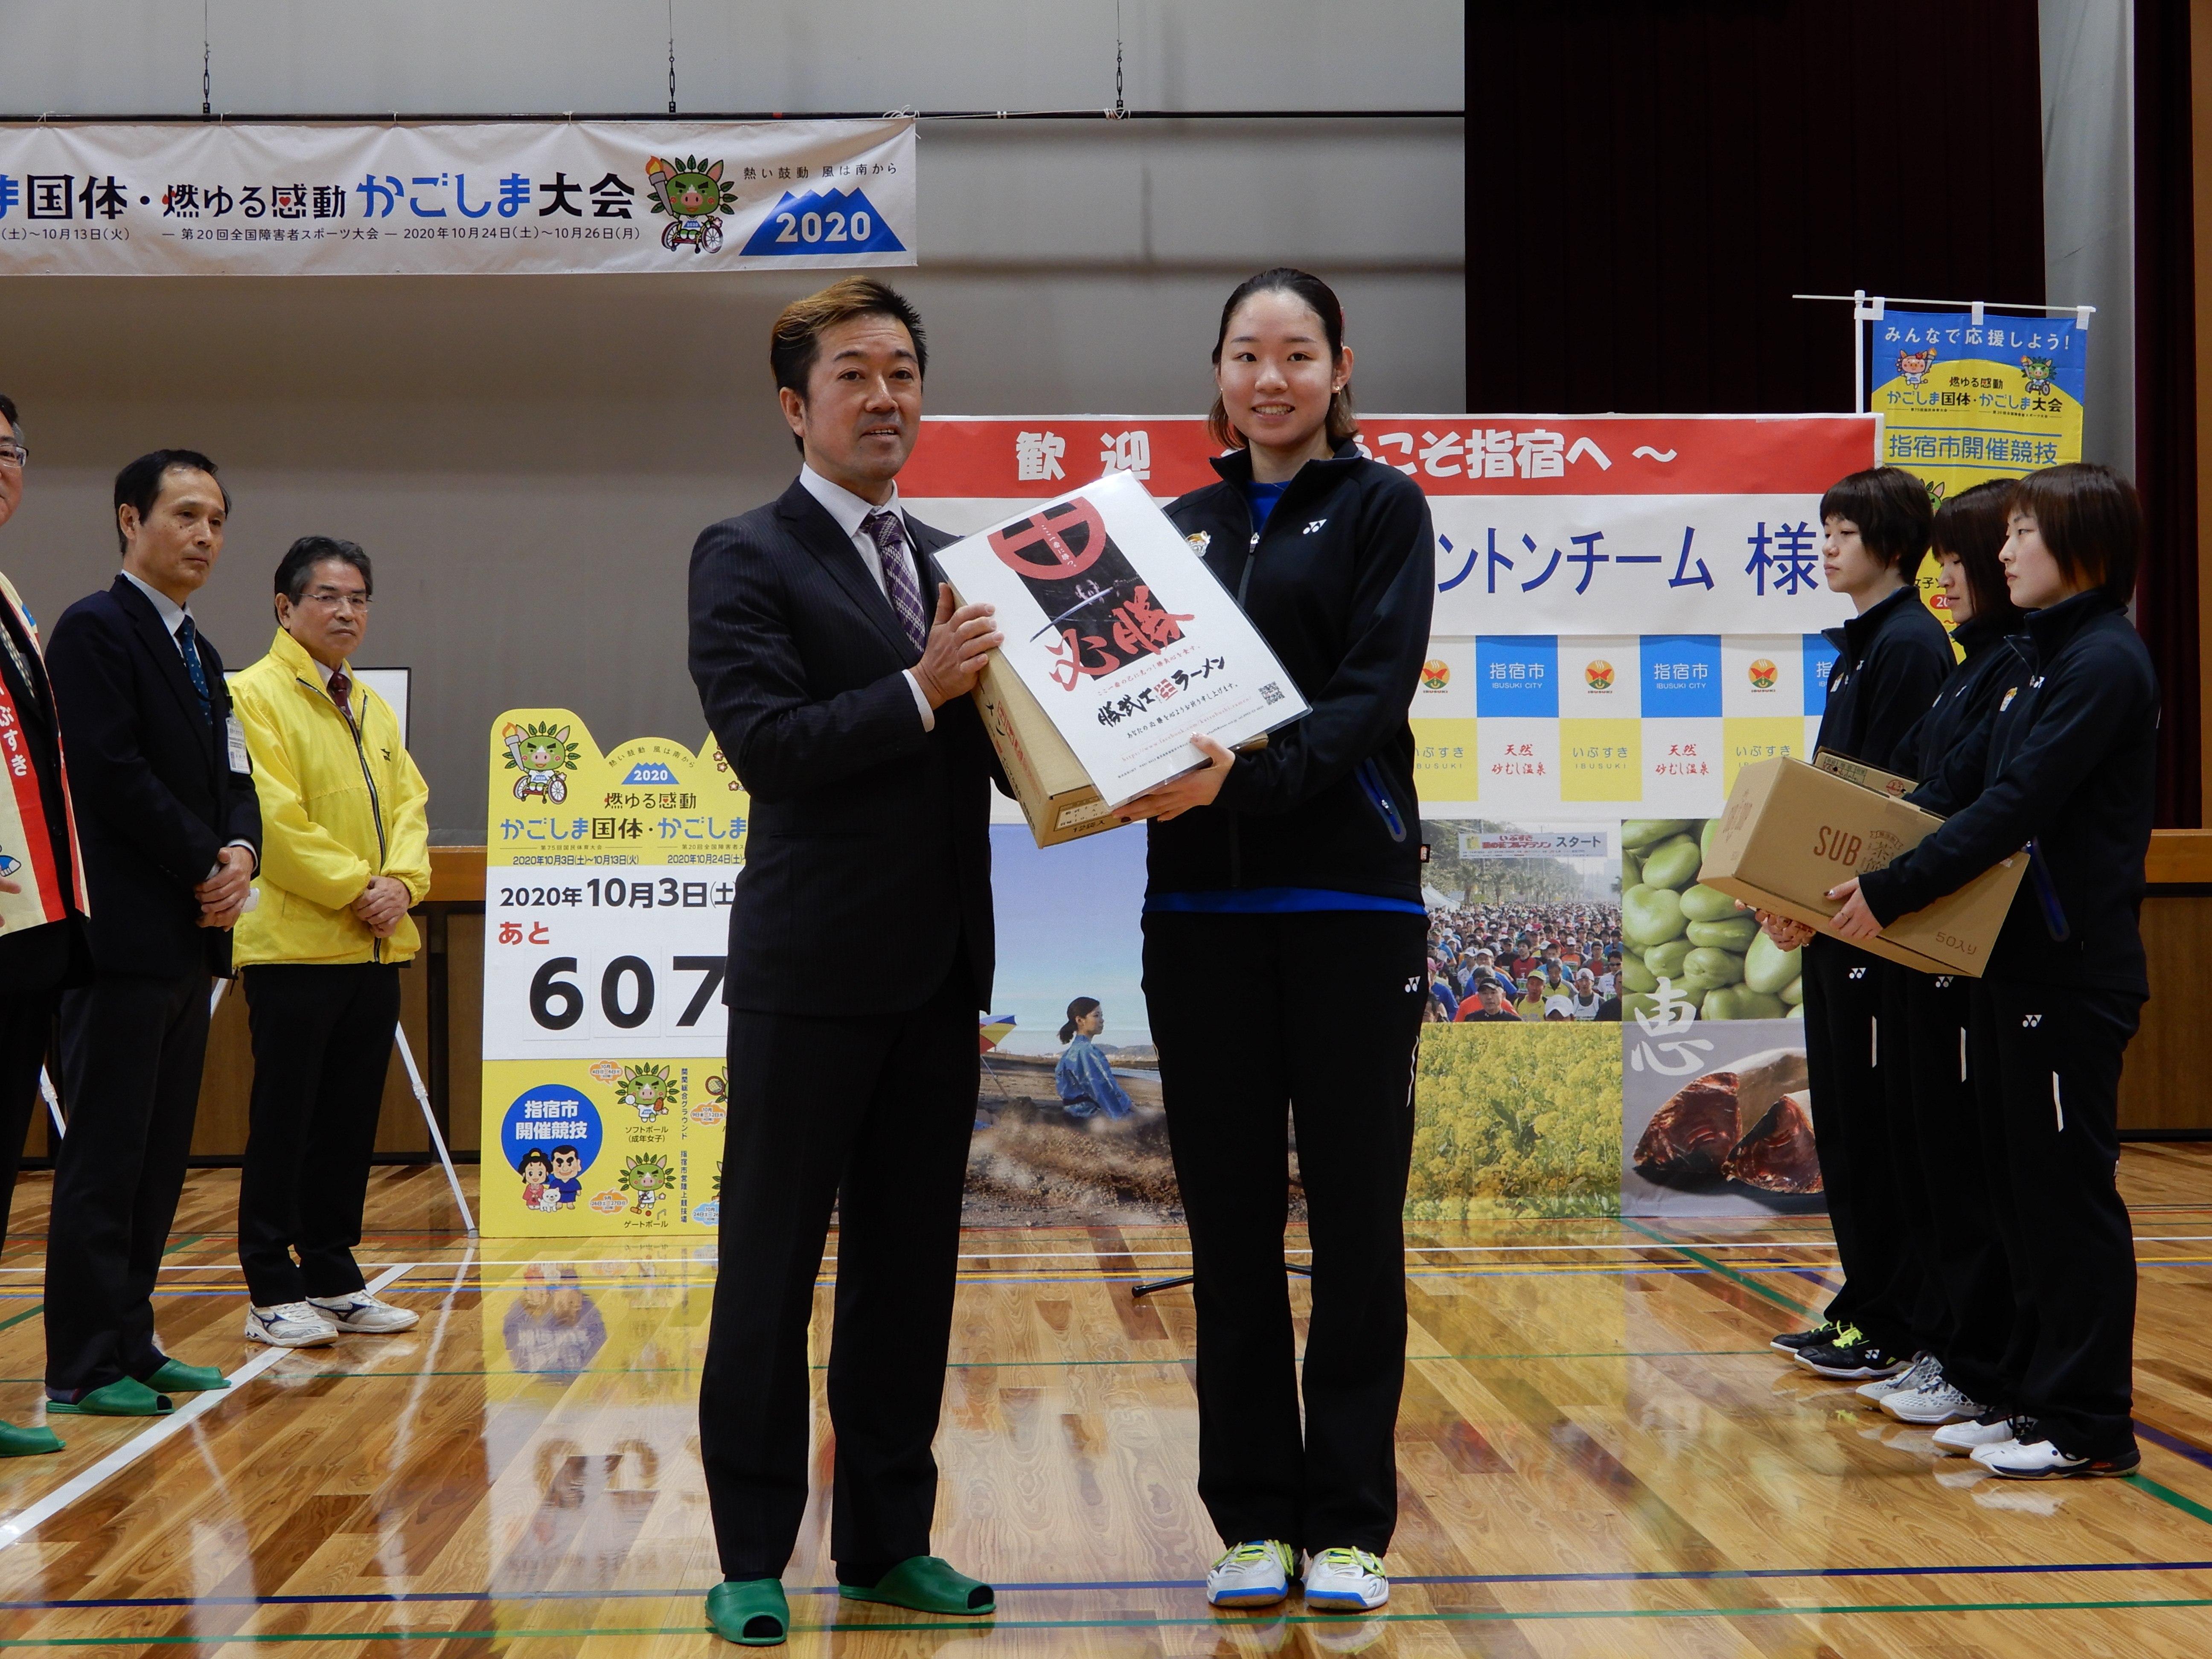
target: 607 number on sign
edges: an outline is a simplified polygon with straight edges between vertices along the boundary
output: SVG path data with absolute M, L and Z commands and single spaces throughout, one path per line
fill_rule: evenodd
M 659 993 L 653 967 L 640 955 L 622 955 L 607 963 L 597 977 L 597 1005 L 607 1024 L 627 1032 L 645 1026 L 656 1012 Z M 544 960 L 529 981 L 528 1005 L 532 1018 L 544 1030 L 564 1033 L 578 1024 L 588 1006 L 578 957 L 563 956 Z M 690 982 L 676 986 L 677 994 L 690 993 L 672 1025 L 679 1030 L 696 1027 L 725 978 L 726 957 L 716 956 L 675 956 L 669 964 L 673 975 L 697 976 Z

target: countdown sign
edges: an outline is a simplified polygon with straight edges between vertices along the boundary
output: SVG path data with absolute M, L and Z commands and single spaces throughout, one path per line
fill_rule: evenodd
M 742 867 L 750 803 L 710 737 L 696 751 L 664 738 L 634 739 L 603 754 L 577 716 L 558 708 L 507 711 L 494 722 L 489 740 L 483 1088 L 483 1210 L 489 1233 L 513 1237 L 712 1231 L 718 1222 L 727 1018 L 720 999 L 735 881 Z

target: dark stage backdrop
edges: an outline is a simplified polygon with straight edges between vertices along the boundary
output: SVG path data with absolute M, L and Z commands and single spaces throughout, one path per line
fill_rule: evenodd
M 1469 18 L 1468 407 L 1515 411 L 1794 412 L 1851 408 L 1850 325 L 1846 307 L 1791 301 L 1791 293 L 1881 293 L 2037 302 L 2044 298 L 2039 58 L 2034 0 L 1954 0 L 1947 4 L 1726 0 L 1576 0 L 1544 7 L 1478 6 Z
M 2202 825 L 2202 787 L 2197 425 L 2191 24 L 2190 0 L 2135 0 L 2136 470 L 2147 514 L 2145 557 L 2137 593 L 2136 620 L 2160 672 L 2162 701 L 2156 822 L 2162 826 Z
M 1468 89 L 1468 407 L 1514 411 L 1796 412 L 1852 407 L 1850 325 L 1845 307 L 1791 301 L 1792 293 L 1870 293 L 2036 303 L 2045 298 L 2039 33 L 2034 0 L 1572 0 L 1549 6 L 1478 5 L 1469 9 Z M 2187 0 L 2136 0 L 2137 449 L 2150 532 L 2138 617 L 2167 691 L 2159 778 L 2161 824 L 2200 821 Z

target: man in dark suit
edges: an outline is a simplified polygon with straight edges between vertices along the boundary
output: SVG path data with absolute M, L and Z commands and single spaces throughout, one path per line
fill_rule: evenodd
M 210 976 L 230 975 L 229 932 L 248 901 L 261 825 L 242 729 L 231 712 L 220 654 L 198 632 L 188 604 L 219 558 L 229 502 L 211 462 L 194 451 L 163 450 L 139 458 L 118 474 L 113 495 L 124 567 L 112 588 L 78 601 L 56 623 L 47 656 L 69 757 L 89 896 L 93 982 L 62 998 L 62 1058 L 70 1124 L 57 1163 L 45 1291 L 48 1412 L 150 1417 L 170 1410 L 169 1394 L 226 1386 L 220 1370 L 167 1359 L 156 1345 L 150 1296 L 185 1177 L 209 1025 Z
M 0 575 L 0 760 L 6 767 L 0 786 L 0 1236 L 4 1234 L 25 1138 L 38 1101 L 38 1079 L 50 1048 L 61 988 L 88 981 L 91 964 L 83 933 L 84 889 L 74 842 L 53 700 L 34 626 L 8 579 Z M 0 395 L 0 525 L 5 525 L 21 502 L 28 456 L 15 404 Z M 50 1429 L 0 1424 L 0 1455 L 20 1455 L 64 1449 Z
M 790 306 L 777 321 L 769 353 L 782 410 L 805 460 L 798 481 L 775 503 L 708 527 L 696 540 L 690 567 L 690 665 L 712 730 L 750 794 L 754 819 L 733 908 L 728 975 L 730 1083 L 719 1273 L 701 1399 L 701 1443 L 725 1582 L 708 1595 L 709 1620 L 729 1640 L 761 1646 L 782 1641 L 789 1620 L 781 1583 L 808 1498 L 807 1332 L 832 1205 L 841 1224 L 827 1400 L 836 1437 L 832 1545 L 842 1595 L 939 1613 L 990 1613 L 993 1592 L 927 1553 L 937 1470 L 930 1449 L 941 1408 L 965 1164 L 978 1088 L 977 1011 L 988 1002 L 994 963 L 988 821 L 996 761 L 968 692 L 1000 637 L 985 605 L 958 608 L 928 574 L 927 554 L 953 539 L 905 516 L 894 483 L 918 435 L 927 343 L 913 307 L 883 283 L 856 276 Z M 854 1006 L 851 960 L 878 939 L 884 915 L 898 917 L 906 970 Z

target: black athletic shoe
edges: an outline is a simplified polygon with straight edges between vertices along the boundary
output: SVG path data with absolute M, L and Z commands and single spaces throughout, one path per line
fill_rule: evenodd
M 1831 1322 L 1825 1322 L 1809 1329 L 1783 1334 L 1772 1338 L 1769 1347 L 1783 1353 L 1794 1356 L 1809 1347 L 1823 1346 L 1833 1341 L 1839 1333 L 1839 1328 Z
M 1832 1342 L 1798 1352 L 1796 1362 L 1821 1376 L 1846 1381 L 1864 1381 L 1894 1376 L 1910 1368 L 1911 1357 L 1881 1348 L 1869 1340 L 1856 1326 L 1846 1325 L 1840 1328 Z

